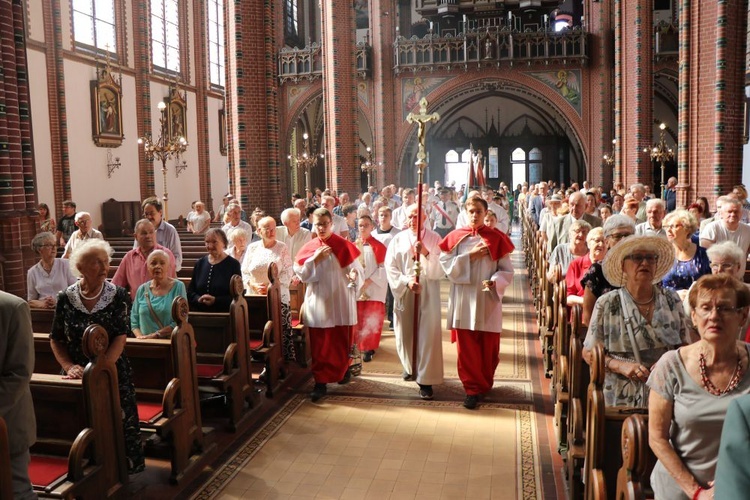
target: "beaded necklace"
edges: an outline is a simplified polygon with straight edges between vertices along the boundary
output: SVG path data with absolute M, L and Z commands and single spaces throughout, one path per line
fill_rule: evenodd
M 741 358 L 739 351 L 737 351 L 737 364 L 730 380 L 726 388 L 722 391 L 715 387 L 713 383 L 710 380 L 707 372 L 706 357 L 704 353 L 699 353 L 699 365 L 702 385 L 706 391 L 715 396 L 721 396 L 734 390 L 739 384 L 743 377 L 744 373 L 742 369 Z

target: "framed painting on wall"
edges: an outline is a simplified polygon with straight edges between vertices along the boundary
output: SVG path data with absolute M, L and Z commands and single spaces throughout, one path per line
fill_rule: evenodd
M 187 139 L 187 104 L 184 93 L 180 92 L 179 87 L 173 86 L 170 89 L 170 95 L 165 101 L 167 105 L 167 125 L 168 135 L 170 139 L 176 139 L 180 137 Z
M 92 113 L 92 133 L 95 144 L 100 147 L 119 147 L 124 140 L 122 121 L 122 92 L 120 83 L 112 76 L 111 69 L 108 63 L 103 67 L 97 69 L 97 79 L 91 81 Z

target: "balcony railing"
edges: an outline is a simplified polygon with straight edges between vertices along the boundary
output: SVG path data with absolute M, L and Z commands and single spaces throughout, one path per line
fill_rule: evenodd
M 292 48 L 286 47 L 282 48 L 279 54 L 279 78 L 281 83 L 288 81 L 296 83 L 304 80 L 311 81 L 322 77 L 323 66 L 322 57 L 322 44 L 312 42 L 303 48 Z M 362 78 L 369 77 L 371 69 L 371 46 L 364 42 L 358 42 L 356 46 L 356 58 L 357 74 Z
M 458 68 L 497 66 L 504 64 L 511 66 L 519 64 L 545 64 L 584 65 L 588 63 L 587 44 L 587 34 L 579 28 L 558 32 L 541 29 L 537 31 L 527 31 L 521 32 L 505 27 L 500 29 L 481 31 L 471 31 L 455 35 L 438 36 L 429 34 L 422 38 L 413 37 L 408 39 L 399 36 L 394 44 L 395 54 L 395 73 L 457 69 Z

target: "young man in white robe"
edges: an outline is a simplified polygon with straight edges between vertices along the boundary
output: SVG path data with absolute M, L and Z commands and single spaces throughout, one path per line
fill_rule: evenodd
M 360 252 L 359 261 L 363 268 L 363 284 L 357 299 L 357 325 L 355 329 L 355 339 L 362 354 L 364 362 L 370 362 L 379 346 L 385 317 L 385 303 L 387 287 L 387 281 L 384 264 L 387 247 L 371 235 L 375 225 L 370 215 L 362 215 L 358 221 L 359 236 L 355 244 Z
M 358 259 L 359 253 L 355 245 L 333 232 L 332 215 L 326 208 L 318 208 L 313 214 L 313 221 L 318 237 L 305 244 L 295 257 L 294 270 L 301 281 L 306 283 L 305 302 L 303 321 L 309 328 L 312 368 L 315 385 L 310 397 L 314 403 L 327 394 L 327 383 L 347 383 L 349 379 L 350 349 L 353 343 L 353 328 L 357 321 L 356 297 L 362 284 L 362 268 Z
M 389 245 L 385 260 L 385 266 L 389 284 L 394 296 L 394 323 L 397 351 L 404 370 L 403 378 L 407 380 L 414 379 L 420 387 L 419 396 L 424 399 L 433 399 L 433 385 L 443 383 L 443 368 L 440 289 L 440 280 L 443 274 L 439 261 L 439 235 L 424 226 L 425 213 L 422 213 L 422 234 L 421 243 L 417 242 L 418 205 L 414 204 L 410 208 L 408 214 L 409 228 L 396 235 Z M 416 368 L 412 365 L 415 298 L 419 298 L 418 308 L 419 326 L 417 333 L 417 345 Z M 415 282 L 414 259 L 418 253 L 421 266 L 421 273 L 419 283 Z
M 440 242 L 440 264 L 451 282 L 448 309 L 447 327 L 451 330 L 451 341 L 457 343 L 457 369 L 466 393 L 464 405 L 468 410 L 476 408 L 480 396 L 489 392 L 493 385 L 494 376 L 499 360 L 500 334 L 502 330 L 502 300 L 506 287 L 512 283 L 513 271 L 510 254 L 515 248 L 507 235 L 486 226 L 484 222 L 487 211 L 487 202 L 478 195 L 468 199 L 464 207 L 469 223 L 467 227 L 453 231 Z
M 392 220 L 392 211 L 388 206 L 383 206 L 377 209 L 376 215 L 378 222 L 378 226 L 373 234 L 374 237 L 388 248 L 394 236 L 401 231 L 391 224 Z M 393 330 L 394 326 L 393 311 L 393 293 L 388 285 L 386 296 L 386 316 L 389 322 L 389 329 Z

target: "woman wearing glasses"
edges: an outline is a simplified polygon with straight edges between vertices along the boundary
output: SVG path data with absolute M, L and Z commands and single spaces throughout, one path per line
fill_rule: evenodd
M 750 379 L 747 375 L 748 367 L 748 345 L 737 339 L 737 332 L 747 320 L 750 292 L 744 284 L 727 273 L 702 277 L 690 291 L 688 298 L 692 308 L 691 317 L 700 335 L 700 340 L 664 355 L 653 368 L 648 384 L 651 389 L 649 400 L 649 443 L 658 460 L 651 477 L 651 482 L 656 498 L 683 499 L 710 499 L 714 497 L 713 485 L 721 432 L 729 403 L 738 396 L 750 393 Z
M 691 241 L 691 236 L 697 228 L 697 221 L 687 210 L 676 210 L 665 217 L 663 227 L 666 231 L 667 239 L 671 242 L 675 252 L 676 262 L 672 268 L 662 280 L 662 286 L 677 292 L 681 299 L 685 298 L 690 287 L 698 278 L 711 272 L 709 259 L 705 249 Z
M 32 249 L 40 255 L 40 261 L 29 269 L 27 273 L 27 297 L 30 307 L 51 309 L 55 307 L 57 294 L 78 280 L 72 273 L 67 261 L 56 257 L 57 250 L 56 237 L 52 232 L 42 232 L 35 235 L 31 243 Z
M 621 287 L 602 296 L 596 302 L 584 344 L 584 358 L 590 362 L 590 353 L 596 343 L 601 343 L 605 350 L 605 370 L 604 397 L 607 406 L 645 407 L 647 403 L 647 389 L 645 383 L 649 376 L 652 365 L 667 351 L 681 345 L 686 337 L 684 313 L 680 300 L 676 293 L 656 286 L 673 266 L 674 256 L 672 245 L 663 238 L 655 236 L 632 236 L 624 239 L 609 252 L 603 262 L 604 275 L 610 284 Z

